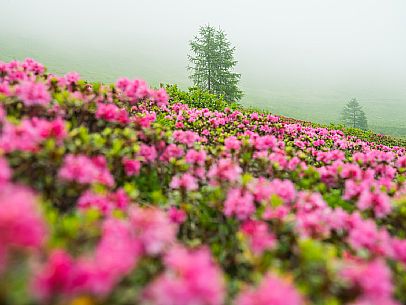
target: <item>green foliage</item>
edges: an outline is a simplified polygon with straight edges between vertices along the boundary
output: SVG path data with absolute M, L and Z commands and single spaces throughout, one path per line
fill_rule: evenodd
M 406 139 L 394 137 L 387 135 L 378 134 L 370 130 L 362 130 L 358 128 L 346 127 L 342 125 L 337 125 L 331 124 L 328 128 L 342 130 L 345 134 L 350 136 L 354 136 L 363 140 L 366 141 L 384 145 L 391 147 L 396 146 L 402 147 L 406 147 Z
M 213 111 L 223 111 L 227 107 L 232 108 L 236 108 L 240 106 L 236 103 L 231 104 L 226 101 L 223 96 L 218 96 L 209 92 L 209 91 L 201 89 L 197 87 L 192 87 L 185 91 L 180 90 L 177 85 L 166 85 L 165 88 L 168 93 L 170 97 L 170 101 L 180 103 L 186 104 L 191 107 L 198 108 L 207 108 Z

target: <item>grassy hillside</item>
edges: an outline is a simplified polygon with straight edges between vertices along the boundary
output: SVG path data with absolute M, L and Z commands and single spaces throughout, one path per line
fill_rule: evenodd
M 58 45 L 50 42 L 46 43 L 34 38 L 9 34 L 4 32 L 0 34 L 0 60 L 7 61 L 15 59 L 23 60 L 27 56 L 39 59 L 46 64 L 50 72 L 58 74 L 64 74 L 72 70 L 78 71 L 83 78 L 91 81 L 114 82 L 119 76 L 124 75 L 132 78 L 142 76 L 150 83 L 157 86 L 161 82 L 169 82 L 178 83 L 184 90 L 189 84 L 185 69 L 186 63 L 171 66 L 168 62 L 161 61 L 151 62 L 149 55 L 134 46 L 127 46 L 133 51 L 124 53 L 115 49 L 97 49 L 90 46 L 84 47 L 77 45 Z M 244 80 L 245 75 L 243 75 L 242 85 L 245 92 L 242 104 L 247 107 L 254 107 L 260 109 L 266 109 L 274 113 L 322 124 L 338 123 L 340 113 L 343 107 L 353 95 L 349 91 L 328 90 L 321 88 L 317 90 L 292 88 L 275 88 L 273 83 L 259 85 L 253 80 Z M 368 118 L 370 127 L 374 132 L 397 136 L 406 137 L 406 92 L 403 97 L 398 93 L 389 92 L 377 94 L 361 93 L 357 97 L 364 109 Z
M 328 94 L 318 93 L 311 96 L 307 91 L 297 95 L 281 92 L 273 92 L 268 90 L 264 90 L 260 92 L 252 88 L 246 88 L 246 94 L 245 105 L 261 109 L 267 109 L 272 112 L 309 121 L 317 122 L 322 124 L 339 123 L 341 110 L 351 97 L 343 93 Z M 370 129 L 377 133 L 379 133 L 402 137 L 406 136 L 406 100 L 406 96 L 402 99 L 387 99 L 373 98 L 366 96 L 360 96 L 358 98 L 367 116 Z
M 165 88 L 170 95 L 173 102 L 182 102 L 192 107 L 201 108 L 208 108 L 212 110 L 223 110 L 227 107 L 231 107 L 233 109 L 237 109 L 245 113 L 252 113 L 254 112 L 262 114 L 272 114 L 273 112 L 255 107 L 248 107 L 236 104 L 229 105 L 223 100 L 218 98 L 214 95 L 209 94 L 193 88 L 188 91 L 181 90 L 177 85 L 167 85 Z M 391 146 L 401 146 L 406 147 L 406 138 L 381 134 L 373 131 L 374 130 L 365 131 L 355 128 L 348 128 L 339 124 L 328 124 L 316 123 L 309 120 L 297 119 L 290 117 L 279 115 L 280 120 L 289 123 L 298 123 L 305 126 L 320 127 L 332 129 L 341 129 L 345 134 L 355 136 L 363 140 Z

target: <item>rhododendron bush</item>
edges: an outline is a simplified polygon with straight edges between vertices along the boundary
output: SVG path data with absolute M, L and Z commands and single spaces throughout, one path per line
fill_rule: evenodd
M 76 72 L 58 76 L 47 73 L 42 64 L 30 59 L 0 64 L 0 304 L 64 304 L 243 305 L 368 304 L 406 304 L 406 147 L 366 141 L 338 130 L 311 126 L 269 114 L 252 112 L 236 107 L 219 107 L 211 100 L 211 108 L 193 108 L 162 89 L 154 89 L 142 80 L 120 79 L 113 85 L 85 82 Z

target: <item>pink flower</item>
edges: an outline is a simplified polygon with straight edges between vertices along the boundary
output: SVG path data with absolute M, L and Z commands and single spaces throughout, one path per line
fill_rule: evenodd
M 199 151 L 193 150 L 195 149 L 191 149 L 187 151 L 185 158 L 187 163 L 192 164 L 196 164 L 201 166 L 205 164 L 206 156 L 206 152 L 203 150 Z
M 184 128 L 184 123 L 182 122 L 176 122 L 175 127 L 178 128 Z
M 323 238 L 328 237 L 332 228 L 331 225 L 331 220 L 332 210 L 327 205 L 320 194 L 316 193 L 307 192 L 301 191 L 299 195 L 295 205 L 296 209 L 296 227 L 302 237 L 319 237 Z
M 135 233 L 143 248 L 146 253 L 152 255 L 156 255 L 161 253 L 176 240 L 177 226 L 173 224 L 165 212 L 156 208 L 147 208 L 131 207 L 128 213 L 130 221 L 135 231 Z
M 138 240 L 134 234 L 132 226 L 126 221 L 115 219 L 107 219 L 103 225 L 102 238 L 97 246 L 93 257 L 89 258 L 82 258 L 78 263 L 78 276 L 87 279 L 80 290 L 86 292 L 90 292 L 97 295 L 105 295 L 109 293 L 119 281 L 135 267 L 141 255 L 141 246 Z
M 121 109 L 115 105 L 113 104 L 98 103 L 97 108 L 96 114 L 96 118 L 106 120 L 104 121 L 112 122 L 116 122 L 124 124 L 129 122 L 128 114 L 126 110 L 125 109 Z
M 282 199 L 283 203 L 289 204 L 293 201 L 296 196 L 296 191 L 294 186 L 292 182 L 288 180 L 284 180 L 276 179 L 269 181 L 262 177 L 260 177 L 249 185 L 249 187 L 252 191 L 255 197 L 255 200 L 259 202 L 263 201 L 267 201 L 271 199 L 273 195 L 279 196 L 278 198 Z
M 260 255 L 266 250 L 270 250 L 274 248 L 276 244 L 276 239 L 274 235 L 269 232 L 267 222 L 252 220 L 248 220 L 243 223 L 241 227 L 241 231 L 248 239 L 250 248 L 255 255 Z
M 195 143 L 200 141 L 200 136 L 194 132 L 192 131 L 188 131 L 176 130 L 175 132 L 174 130 L 173 137 L 175 142 L 184 144 L 188 146 L 188 147 L 192 147 Z
M 138 160 L 124 158 L 122 161 L 123 165 L 124 165 L 124 169 L 127 176 L 135 176 L 139 174 L 140 172 L 141 166 L 141 162 Z
M 151 97 L 154 100 L 161 105 L 166 103 L 165 102 L 166 97 L 162 91 L 156 92 L 150 89 L 145 81 L 141 80 L 135 80 L 131 81 L 126 78 L 120 78 L 116 83 L 117 88 L 121 90 L 124 95 L 128 100 L 132 104 L 134 104 L 141 100 Z
M 180 176 L 174 176 L 170 184 L 170 187 L 174 189 L 182 189 L 188 191 L 193 191 L 198 189 L 198 184 L 195 177 L 194 177 L 188 173 L 186 173 Z
M 132 227 L 128 222 L 116 219 L 107 219 L 103 224 L 102 237 L 96 247 L 95 253 L 91 256 L 87 257 L 81 257 L 76 260 L 72 259 L 70 255 L 61 250 L 54 251 L 49 258 L 45 265 L 36 273 L 33 283 L 33 292 L 40 300 L 48 300 L 55 296 L 72 296 L 80 294 L 86 294 L 105 295 L 109 293 L 119 281 L 135 267 L 141 254 L 141 250 L 140 245 L 134 234 Z
M 375 222 L 371 220 L 365 220 L 360 217 L 359 214 L 352 214 L 348 219 L 349 230 L 348 243 L 356 250 L 366 249 L 375 254 L 382 255 L 392 255 L 392 248 L 390 242 L 390 236 L 388 232 L 384 229 L 379 230 L 377 227 Z
M 250 118 L 253 120 L 258 120 L 259 118 L 259 117 L 258 113 L 254 112 L 252 114 L 251 112 Z
M 58 118 L 53 121 L 49 121 L 35 117 L 30 119 L 23 119 L 19 125 L 14 125 L 7 122 L 4 123 L 2 133 L 0 137 L 0 147 L 7 152 L 18 150 L 25 151 L 29 151 L 33 152 L 38 150 L 41 143 L 48 138 L 54 138 L 60 142 L 67 136 L 67 132 L 65 123 L 62 119 Z
M 359 196 L 363 190 L 371 188 L 370 187 L 370 181 L 366 181 L 358 182 L 355 181 L 350 179 L 345 181 L 345 190 L 343 195 L 343 199 L 348 200 L 352 199 L 355 197 Z
M 175 145 L 177 144 L 169 144 L 166 148 L 164 152 L 160 158 L 160 160 L 168 162 L 172 159 L 174 159 L 181 158 L 184 154 L 184 149 L 180 146 Z
M 166 271 L 151 283 L 149 284 L 144 292 L 144 297 L 150 304 L 157 305 L 219 305 L 223 304 L 225 295 L 225 287 L 223 278 L 220 270 L 214 263 L 209 252 L 206 248 L 190 251 L 180 247 L 173 247 L 165 257 L 165 261 Z
M 294 143 L 294 145 L 300 148 L 301 149 L 305 149 L 306 147 L 306 146 L 305 142 L 299 140 L 295 140 Z
M 380 218 L 385 216 L 390 213 L 392 208 L 389 197 L 384 192 L 378 191 L 371 192 L 368 190 L 364 190 L 361 194 L 359 199 L 357 203 L 357 207 L 361 210 L 365 210 L 371 208 L 372 208 L 374 212 L 376 217 Z
M 38 130 L 39 135 L 44 139 L 50 138 L 54 138 L 60 142 L 64 139 L 65 139 L 68 133 L 66 128 L 65 121 L 61 118 L 59 117 L 52 121 L 42 120 L 37 118 L 33 118 L 32 121 L 33 124 Z
M 187 215 L 185 211 L 181 209 L 179 209 L 175 207 L 171 207 L 168 211 L 168 215 L 171 221 L 176 224 L 181 224 L 187 219 Z
M 330 224 L 330 209 L 320 209 L 322 210 L 317 210 L 304 213 L 297 213 L 296 218 L 296 227 L 301 236 L 306 238 L 310 237 L 315 238 L 319 237 L 320 238 L 325 238 L 329 236 L 331 228 Z
M 321 139 L 319 139 L 314 141 L 313 140 L 313 145 L 314 147 L 318 147 L 324 145 L 325 143 L 325 141 Z
M 295 205 L 299 213 L 306 213 L 311 212 L 317 210 L 322 210 L 326 208 L 327 207 L 327 203 L 323 200 L 322 196 L 318 193 L 304 192 L 304 191 L 299 193 L 298 198 Z
M 394 253 L 395 258 L 401 262 L 406 266 L 406 241 L 404 238 L 403 240 L 394 238 L 392 241 L 392 245 Z
M 211 179 L 211 184 L 214 185 L 218 184 L 218 181 L 224 181 L 233 182 L 237 181 L 240 177 L 242 170 L 237 164 L 233 163 L 233 161 L 229 159 L 220 159 L 217 164 L 214 164 L 210 169 L 207 176 Z
M 236 301 L 236 305 L 301 305 L 305 303 L 302 297 L 291 284 L 271 274 L 265 276 L 260 285 L 256 288 L 252 288 L 246 291 L 241 292 L 238 296 Z
M 117 113 L 119 110 L 119 109 L 116 105 L 112 104 L 110 104 L 98 103 L 97 106 L 96 114 L 96 118 L 105 120 L 111 122 L 113 122 L 116 118 Z
M 42 245 L 46 238 L 46 226 L 37 204 L 37 200 L 31 190 L 24 187 L 10 184 L 0 185 L 0 251 L 4 261 L 7 252 L 12 248 L 37 249 Z
M 125 91 L 130 84 L 132 82 L 127 78 L 121 78 L 117 80 L 116 84 L 115 84 L 117 88 L 123 91 Z
M 354 285 L 359 286 L 362 290 L 364 298 L 372 300 L 377 299 L 391 299 L 394 288 L 391 279 L 391 271 L 383 260 L 377 259 L 371 262 L 365 263 L 347 264 L 342 273 L 343 277 L 348 280 Z
M 146 162 L 150 162 L 155 160 L 157 158 L 157 154 L 156 150 L 154 146 L 149 146 L 145 144 L 141 144 L 140 149 L 141 150 L 137 153 L 142 157 L 143 157 Z
M 67 84 L 69 85 L 77 83 L 80 79 L 80 77 L 79 73 L 75 72 L 67 72 L 69 73 L 65 74 L 64 78 Z
M 49 257 L 47 262 L 35 276 L 32 284 L 33 288 L 32 290 L 34 295 L 38 298 L 42 300 L 50 299 L 54 295 L 63 295 L 70 294 L 75 289 L 74 284 L 75 278 L 75 263 L 71 256 L 63 250 L 54 250 Z
M 270 121 L 272 123 L 277 123 L 279 121 L 279 117 L 272 115 L 268 115 L 267 117 L 268 121 Z
M 18 98 L 22 100 L 25 106 L 40 105 L 45 106 L 49 104 L 51 100 L 51 97 L 44 83 L 37 83 L 29 81 L 24 81 L 19 84 L 16 89 L 16 94 Z
M 349 179 L 353 179 L 357 180 L 362 178 L 362 171 L 360 167 L 356 164 L 350 163 L 346 163 L 342 165 L 341 176 L 342 178 Z
M 98 194 L 93 192 L 89 190 L 82 194 L 78 201 L 78 209 L 87 209 L 94 208 L 98 210 L 104 214 L 108 214 L 115 209 L 125 210 L 129 204 L 130 200 L 128 196 L 123 189 L 119 189 L 114 193 L 102 194 Z
M 329 219 L 328 223 L 330 224 L 331 229 L 338 230 L 343 230 L 347 227 L 348 219 L 350 215 L 340 207 L 333 209 L 329 215 Z
M 169 96 L 164 88 L 160 88 L 152 93 L 152 99 L 156 102 L 159 107 L 162 107 L 168 105 L 169 97 Z
M 107 166 L 107 162 L 104 156 L 97 156 L 90 158 L 84 155 L 74 155 L 70 154 L 65 157 L 63 165 L 58 174 L 59 178 L 68 181 L 73 181 L 82 184 L 100 183 L 109 186 L 114 186 L 114 181 L 112 175 L 111 175 Z
M 235 188 L 228 191 L 226 199 L 224 203 L 224 215 L 229 216 L 235 215 L 239 220 L 244 220 L 250 217 L 255 211 L 254 198 L 252 194 L 247 191 L 244 191 L 238 188 Z
M 317 151 L 316 158 L 317 161 L 320 161 L 326 164 L 332 163 L 334 161 L 342 161 L 345 159 L 345 155 L 343 151 L 337 150 L 332 150 L 330 151 L 325 152 L 323 151 Z
M 7 83 L 1 83 L 0 81 L 0 95 L 9 96 L 11 94 L 9 86 Z
M 251 139 L 253 146 L 258 150 L 266 150 L 271 149 L 273 150 L 278 147 L 278 143 L 277 139 L 273 136 L 268 135 L 266 136 L 258 137 Z
M 79 197 L 77 205 L 79 209 L 85 209 L 96 208 L 102 212 L 102 213 L 106 213 L 111 211 L 112 207 L 112 205 L 109 201 L 106 196 L 101 194 L 97 194 L 89 190 L 88 190 Z
M 24 118 L 19 125 L 14 125 L 6 121 L 3 126 L 2 133 L 0 136 L 0 146 L 3 150 L 7 152 L 11 152 L 16 150 L 27 151 L 34 151 L 38 150 L 39 146 L 43 139 L 35 127 L 30 120 Z
M 266 207 L 262 215 L 262 217 L 264 220 L 268 220 L 275 219 L 284 220 L 286 216 L 290 213 L 290 208 L 286 206 L 280 206 L 276 207 Z
M 340 161 L 336 161 L 338 162 L 334 162 L 330 165 L 324 166 L 317 168 L 318 173 L 319 172 L 321 180 L 330 187 L 337 187 L 339 182 L 339 178 L 338 175 L 337 170 L 341 165 L 342 167 L 342 162 Z
M 9 181 L 12 175 L 12 171 L 10 168 L 8 163 L 6 159 L 2 157 L 0 157 L 0 188 L 7 182 Z
M 406 170 L 406 155 L 402 155 L 404 156 L 399 157 L 397 161 L 396 162 L 396 166 L 399 168 L 405 168 Z
M 225 139 L 224 144 L 227 150 L 232 151 L 239 151 L 240 147 L 241 147 L 241 143 L 236 137 L 232 136 Z
M 22 68 L 27 72 L 31 72 L 35 74 L 41 74 L 45 72 L 45 69 L 43 65 L 34 60 L 30 58 L 26 58 L 21 64 Z
M 133 121 L 141 127 L 143 128 L 147 128 L 151 127 L 151 125 L 156 119 L 156 113 L 154 112 L 145 112 L 140 115 L 132 117 Z M 121 109 L 124 110 L 126 109 Z

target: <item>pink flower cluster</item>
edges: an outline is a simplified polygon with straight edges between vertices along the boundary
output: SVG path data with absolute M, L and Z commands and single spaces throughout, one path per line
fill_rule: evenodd
M 6 85 L 17 82 L 34 80 L 36 76 L 44 73 L 45 69 L 43 65 L 37 62 L 30 58 L 28 58 L 21 62 L 15 60 L 7 63 L 0 61 L 0 77 L 2 78 L 3 84 L 7 84 Z
M 123 99 L 127 99 L 130 103 L 134 104 L 140 100 L 146 99 L 150 99 L 156 103 L 160 107 L 166 106 L 168 103 L 169 97 L 166 92 L 163 88 L 156 90 L 150 89 L 145 81 L 141 80 L 134 80 L 132 81 L 126 78 L 120 78 L 116 83 L 116 87 L 120 90 L 123 95 Z
M 87 184 L 98 183 L 110 186 L 114 185 L 114 179 L 112 175 L 111 175 L 107 166 L 107 162 L 104 156 L 97 156 L 89 158 L 88 156 L 84 155 L 74 155 L 70 154 L 65 157 L 64 162 L 62 166 L 59 171 L 58 175 L 60 179 L 68 181 L 76 182 L 82 184 Z
M 216 185 L 222 182 L 235 182 L 240 179 L 240 174 L 243 172 L 239 165 L 235 164 L 232 160 L 228 159 L 222 159 L 217 162 L 219 163 L 213 165 L 208 172 L 207 176 L 210 180 L 210 184 Z
M 7 257 L 10 251 L 14 249 L 38 250 L 43 244 L 46 239 L 47 231 L 45 223 L 38 206 L 37 199 L 31 190 L 21 186 L 6 183 L 0 186 L 0 272 L 5 268 Z
M 30 106 L 37 105 L 46 106 L 51 102 L 51 97 L 44 83 L 37 83 L 30 81 L 24 81 L 19 84 L 16 89 L 16 96 L 24 102 L 25 106 Z
M 12 171 L 6 159 L 2 157 L 0 157 L 0 187 L 1 187 L 7 183 L 10 179 L 12 175 Z
M 34 294 L 41 300 L 46 300 L 53 296 L 70 296 L 79 295 L 84 293 L 96 295 L 105 295 L 111 292 L 120 279 L 134 269 L 141 255 L 158 255 L 174 244 L 177 228 L 175 224 L 171 222 L 165 212 L 156 208 L 132 208 L 128 209 L 128 220 L 121 220 L 108 217 L 103 224 L 101 238 L 96 247 L 94 253 L 76 258 L 72 258 L 69 254 L 62 250 L 56 250 L 49 256 L 48 260 L 36 273 L 33 283 Z
M 381 304 L 393 305 L 400 304 L 392 299 L 393 290 L 394 290 L 391 280 L 391 273 L 385 262 L 381 260 L 377 260 L 365 263 L 351 263 L 342 271 L 343 277 L 361 289 L 362 293 L 358 300 L 353 304 Z
M 186 173 L 180 176 L 174 176 L 170 184 L 170 187 L 174 189 L 182 189 L 188 191 L 198 190 L 198 185 L 195 177 L 194 177 L 188 173 Z
M 300 305 L 304 304 L 304 300 L 301 296 L 291 284 L 271 274 L 267 274 L 264 278 L 258 287 L 250 289 L 241 293 L 237 298 L 236 305 L 268 305 L 270 304 L 275 305 Z
M 58 78 L 58 85 L 61 87 L 67 87 L 68 89 L 72 89 L 72 87 L 75 83 L 76 85 L 80 79 L 80 77 L 79 73 L 75 72 L 69 72 L 62 77 Z
M 225 296 L 225 287 L 221 272 L 214 263 L 208 250 L 204 248 L 190 251 L 184 248 L 178 246 L 171 249 L 166 255 L 164 260 L 166 271 L 151 283 L 149 285 L 144 292 L 144 296 L 152 305 L 190 305 L 192 304 L 219 305 L 223 304 Z
M 156 255 L 162 253 L 174 243 L 176 239 L 177 227 L 169 218 L 165 212 L 157 208 L 144 208 L 132 207 L 128 212 L 129 220 L 141 245 L 144 252 L 150 255 Z
M 89 293 L 97 295 L 103 295 L 108 294 L 122 277 L 134 268 L 141 254 L 141 249 L 138 241 L 134 235 L 131 226 L 128 222 L 113 219 L 109 219 L 104 222 L 102 236 L 92 256 L 74 259 L 68 254 L 62 250 L 55 250 L 50 256 L 47 262 L 37 273 L 34 279 L 33 286 L 33 290 L 35 295 L 42 300 L 46 300 L 53 296 L 70 296 L 85 293 Z
M 239 220 L 244 220 L 250 217 L 255 211 L 254 198 L 252 194 L 244 190 L 237 188 L 228 190 L 227 197 L 224 203 L 224 215 L 229 216 L 235 215 Z
M 96 118 L 104 120 L 110 122 L 117 122 L 123 124 L 125 124 L 129 122 L 129 118 L 128 113 L 125 109 L 121 109 L 117 106 L 114 104 L 109 104 L 99 103 L 97 107 L 96 116 Z
M 175 142 L 184 144 L 188 146 L 188 147 L 192 147 L 195 143 L 200 141 L 200 136 L 194 132 L 190 131 L 182 131 L 178 130 L 173 133 L 173 138 L 175 141 Z
M 67 131 L 65 123 L 62 119 L 58 118 L 52 121 L 36 118 L 24 119 L 17 125 L 15 125 L 6 121 L 3 125 L 2 133 L 0 136 L 0 148 L 7 152 L 10 152 L 18 150 L 23 151 L 31 151 L 33 152 L 39 150 L 41 143 L 47 139 L 54 138 L 59 144 L 67 135 Z
M 77 205 L 79 209 L 87 210 L 88 209 L 93 208 L 98 210 L 104 214 L 110 214 L 114 209 L 124 210 L 129 206 L 130 200 L 128 196 L 122 188 L 113 193 L 100 194 L 95 193 L 89 190 L 83 193 L 79 199 Z
M 266 222 L 253 220 L 248 220 L 242 224 L 241 229 L 242 233 L 248 238 L 250 248 L 255 255 L 261 255 L 266 250 L 270 250 L 275 247 L 277 242 L 276 238 L 273 234 L 269 232 L 268 225 Z

